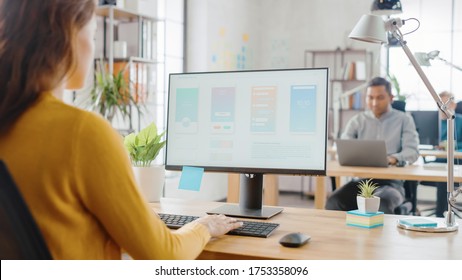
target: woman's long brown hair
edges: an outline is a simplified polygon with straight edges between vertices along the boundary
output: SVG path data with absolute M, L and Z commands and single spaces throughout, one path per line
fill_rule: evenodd
M 0 0 L 0 134 L 5 133 L 17 119 L 38 97 L 41 92 L 52 90 L 58 86 L 75 65 L 74 42 L 75 34 L 90 21 L 96 8 L 96 0 Z

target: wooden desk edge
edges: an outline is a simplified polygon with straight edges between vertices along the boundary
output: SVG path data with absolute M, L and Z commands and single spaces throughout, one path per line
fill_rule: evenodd
M 397 220 L 406 216 L 384 215 L 384 226 L 372 229 L 367 229 L 348 226 L 345 223 L 345 212 L 311 209 L 285 207 L 284 212 L 274 217 L 273 222 L 280 223 L 280 227 L 268 238 L 255 238 L 235 236 L 224 236 L 210 241 L 197 259 L 224 259 L 228 260 L 241 259 L 249 260 L 290 259 L 309 259 L 324 260 L 343 259 L 348 260 L 359 259 L 462 259 L 462 251 L 454 249 L 459 248 L 462 240 L 458 231 L 449 233 L 422 233 L 402 230 L 396 227 Z M 156 211 L 168 212 L 191 215 L 203 215 L 207 209 L 216 207 L 223 204 L 216 202 L 189 201 L 170 199 L 164 199 L 159 203 L 151 203 L 150 206 Z M 278 243 L 279 238 L 288 233 L 293 231 L 309 232 L 313 239 L 305 246 L 297 249 L 281 247 Z M 441 218 L 431 218 L 439 223 L 445 220 Z M 385 248 L 384 243 L 392 241 L 389 248 Z M 422 240 L 428 245 L 422 247 Z M 347 249 L 342 250 L 342 243 Z M 300 221 L 307 221 L 301 225 Z M 359 251 L 353 248 L 362 248 Z

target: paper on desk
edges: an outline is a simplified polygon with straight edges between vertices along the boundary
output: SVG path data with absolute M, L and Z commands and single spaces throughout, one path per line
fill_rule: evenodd
M 187 166 L 183 166 L 178 189 L 188 190 L 195 191 L 199 191 L 204 171 L 204 168 L 193 167 Z

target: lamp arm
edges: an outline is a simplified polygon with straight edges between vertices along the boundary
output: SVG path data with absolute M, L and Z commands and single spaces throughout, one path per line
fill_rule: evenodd
M 448 211 L 446 217 L 446 222 L 447 226 L 455 226 L 455 215 L 452 209 L 452 204 L 451 202 L 455 200 L 454 187 L 454 123 L 455 119 L 453 114 L 452 117 L 447 119 L 447 178 L 447 183 L 448 205 Z
M 444 62 L 444 63 L 460 71 L 462 71 L 462 67 L 455 65 L 454 64 L 450 62 L 445 59 L 442 58 L 438 56 L 435 58 Z
M 401 32 L 396 28 L 392 33 L 395 38 L 397 39 L 408 58 L 420 77 L 432 96 L 438 107 L 446 116 L 449 119 L 454 118 L 454 113 L 450 111 L 446 105 L 442 101 L 436 92 L 425 74 L 423 70 L 412 53 L 407 45 L 407 42 L 403 40 Z
M 454 120 L 455 116 L 453 112 L 448 108 L 447 103 L 443 103 L 440 97 L 436 93 L 433 87 L 419 64 L 407 45 L 406 41 L 403 40 L 403 36 L 399 29 L 400 25 L 399 20 L 397 24 L 392 24 L 390 28 L 393 36 L 397 39 L 408 58 L 432 96 L 438 107 L 447 117 L 447 169 L 448 173 L 447 178 L 448 210 L 446 218 L 446 225 L 451 227 L 455 225 L 455 215 L 452 209 L 451 201 L 455 199 L 454 192 Z
M 339 102 L 340 99 L 345 98 L 356 93 L 357 92 L 367 87 L 368 83 L 367 82 L 344 92 L 335 100 L 335 102 Z

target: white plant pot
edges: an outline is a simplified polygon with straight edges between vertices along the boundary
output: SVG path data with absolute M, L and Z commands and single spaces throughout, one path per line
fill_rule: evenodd
M 377 213 L 380 205 L 380 197 L 377 197 L 375 196 L 371 198 L 366 198 L 359 196 L 357 196 L 357 202 L 358 210 L 363 213 Z
M 135 178 L 137 182 L 141 192 L 144 196 L 148 202 L 158 202 L 162 196 L 164 186 L 165 178 L 165 166 L 161 165 L 156 166 L 144 167 L 133 167 Z

